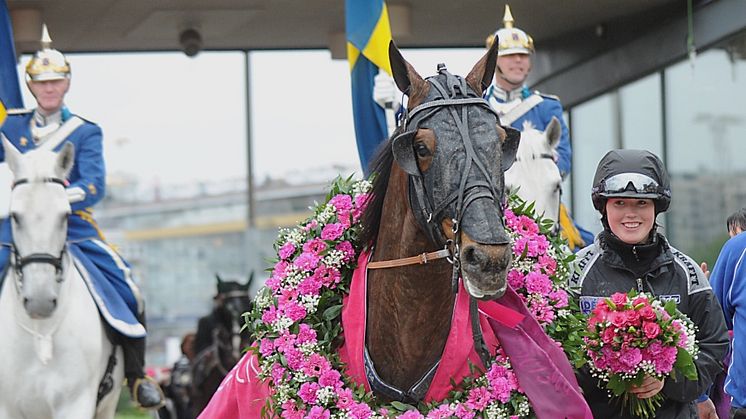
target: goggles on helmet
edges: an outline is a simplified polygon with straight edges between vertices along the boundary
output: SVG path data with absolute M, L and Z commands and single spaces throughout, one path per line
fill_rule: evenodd
M 670 192 L 664 190 L 655 180 L 648 176 L 640 173 L 629 172 L 615 175 L 603 180 L 599 186 L 595 187 L 593 192 L 605 197 L 623 197 L 654 199 L 664 196 L 670 196 Z

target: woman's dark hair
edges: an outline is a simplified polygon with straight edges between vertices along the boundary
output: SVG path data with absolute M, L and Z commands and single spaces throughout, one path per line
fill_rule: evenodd
M 734 230 L 739 227 L 742 231 L 746 231 L 746 207 L 744 207 L 735 212 L 728 217 L 726 221 L 726 227 L 729 232 Z

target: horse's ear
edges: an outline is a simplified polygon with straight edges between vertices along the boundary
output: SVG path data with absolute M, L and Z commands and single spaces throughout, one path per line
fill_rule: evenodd
M 496 38 L 485 55 L 478 61 L 470 72 L 466 77 L 467 84 L 476 92 L 481 95 L 490 85 L 494 74 L 497 63 L 498 42 Z
M 502 156 L 502 170 L 507 171 L 515 161 L 517 152 L 520 142 L 521 132 L 515 129 L 507 126 L 502 128 L 505 132 L 505 137 L 501 140 Z
M 428 84 L 404 58 L 392 40 L 389 45 L 389 58 L 393 77 L 398 89 L 409 97 L 409 108 L 412 108 L 421 102 L 421 101 L 427 94 L 428 88 Z
M 246 288 L 248 289 L 253 282 L 254 280 L 254 274 L 256 273 L 252 270 L 250 274 L 246 284 Z
M 419 169 L 413 147 L 413 142 L 417 131 L 415 130 L 410 131 L 399 134 L 392 139 L 391 143 L 392 153 L 397 164 L 408 174 L 418 176 L 420 175 Z
M 559 143 L 561 136 L 562 132 L 562 128 L 560 122 L 557 117 L 553 116 L 545 132 L 550 148 L 555 149 Z
M 75 158 L 75 148 L 72 142 L 66 142 L 62 149 L 58 153 L 56 163 L 55 170 L 60 178 L 67 178 L 69 174 L 73 167 Z
M 8 164 L 11 171 L 14 175 L 18 175 L 20 168 L 20 159 L 22 158 L 21 154 L 11 142 L 7 138 L 4 134 L 0 134 L 2 137 L 2 142 L 5 153 L 5 160 Z

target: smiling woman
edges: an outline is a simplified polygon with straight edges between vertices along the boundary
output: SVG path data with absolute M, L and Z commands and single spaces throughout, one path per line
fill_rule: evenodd
M 694 379 L 679 376 L 676 380 L 666 380 L 659 371 L 648 371 L 630 391 L 640 399 L 663 400 L 657 409 L 655 417 L 685 418 L 694 417 L 687 412 L 694 412 L 694 401 L 705 392 L 721 369 L 721 361 L 728 347 L 728 342 L 724 319 L 705 275 L 693 260 L 669 244 L 667 239 L 657 231 L 655 217 L 669 208 L 672 196 L 669 176 L 661 160 L 649 151 L 639 150 L 612 150 L 601 159 L 596 170 L 591 196 L 595 209 L 599 211 L 604 228 L 594 244 L 577 253 L 576 272 L 569 281 L 569 286 L 579 297 L 583 314 L 598 313 L 597 306 L 603 308 L 603 302 L 616 293 L 625 294 L 631 290 L 641 293 L 649 293 L 660 302 L 674 301 L 677 309 L 689 317 L 697 327 L 696 339 L 699 343 L 701 353 L 695 361 L 698 376 Z M 628 417 L 625 407 L 608 397 L 605 382 L 586 368 L 579 371 L 579 381 L 594 417 L 615 418 Z

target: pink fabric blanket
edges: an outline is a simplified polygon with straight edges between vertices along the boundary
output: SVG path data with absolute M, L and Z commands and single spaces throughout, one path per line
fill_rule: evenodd
M 505 296 L 496 302 L 480 302 L 480 323 L 487 346 L 494 350 L 499 338 L 506 353 L 513 359 L 512 363 L 522 387 L 532 403 L 539 418 L 566 418 L 593 419 L 590 410 L 580 394 L 572 369 L 560 348 L 546 336 L 515 293 L 510 288 Z M 248 352 L 226 377 L 199 419 L 217 418 L 255 419 L 261 417 L 261 410 L 270 394 L 269 388 L 257 378 L 258 371 L 257 358 Z M 442 359 L 431 385 L 425 397 L 426 402 L 445 399 L 451 389 L 451 379 L 459 382 L 470 373 L 468 364 L 482 365 L 472 340 L 469 312 L 469 297 L 461 285 L 457 295 L 451 327 Z M 347 364 L 349 376 L 371 390 L 365 375 L 363 360 L 366 309 L 365 302 L 367 253 L 359 257 L 359 265 L 353 276 L 349 295 L 345 298 L 342 314 L 342 324 L 345 335 L 345 343 L 340 349 L 340 357 Z

